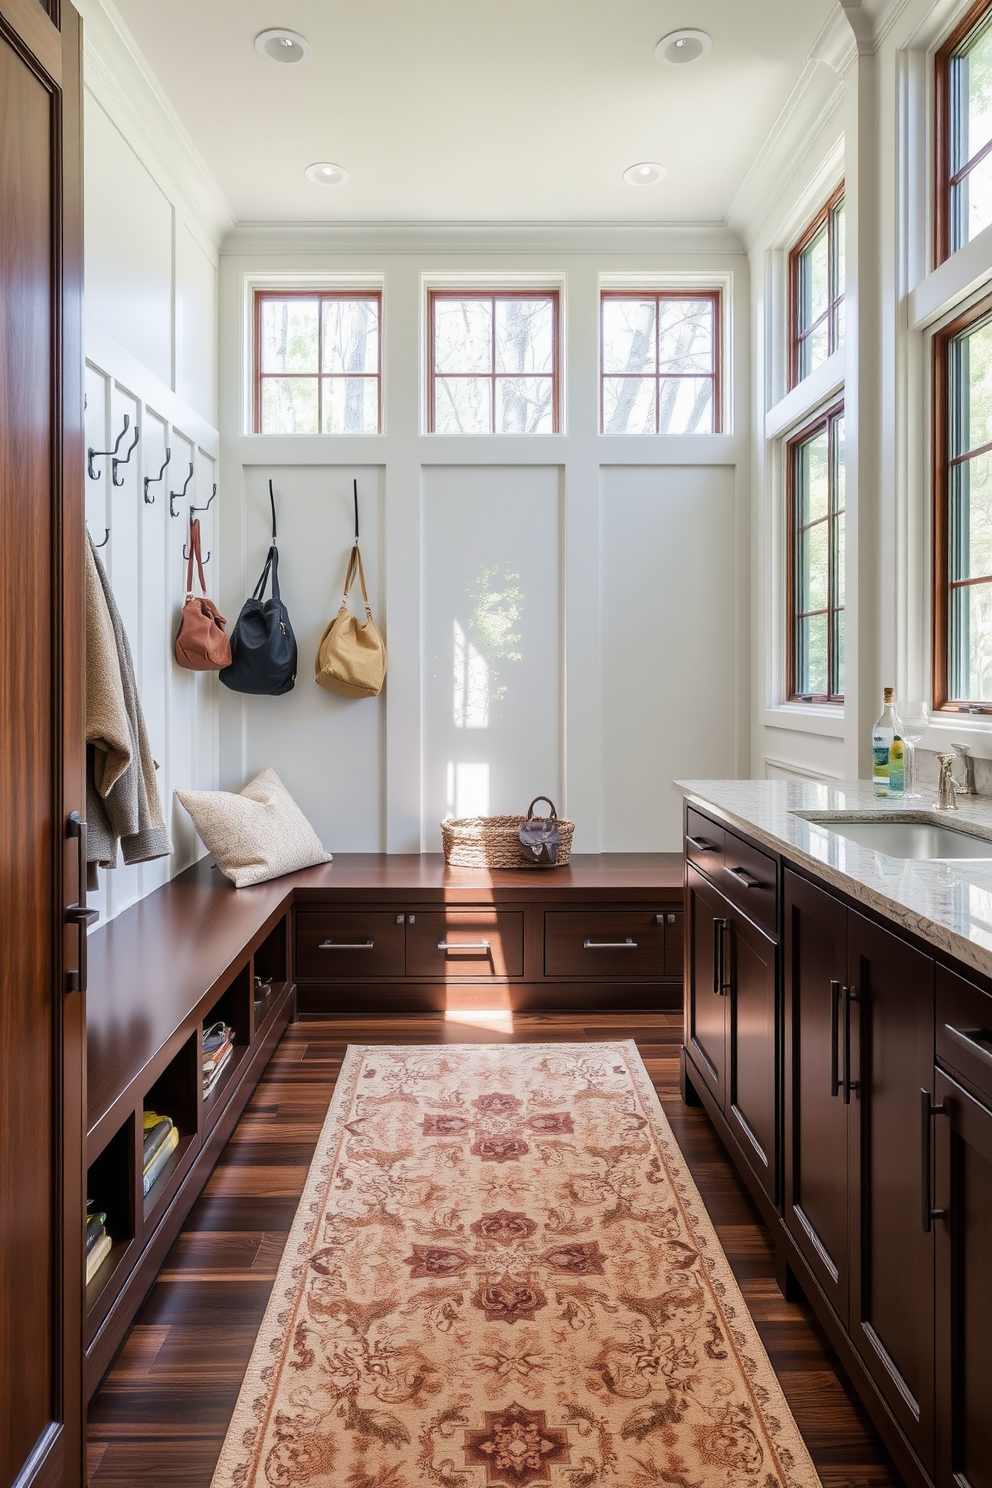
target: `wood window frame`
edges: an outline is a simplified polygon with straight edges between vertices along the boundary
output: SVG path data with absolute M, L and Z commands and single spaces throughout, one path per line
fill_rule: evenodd
M 827 432 L 830 493 L 827 517 L 817 520 L 833 523 L 846 512 L 846 507 L 835 510 L 832 505 L 835 476 L 836 447 L 834 430 L 838 419 L 845 417 L 845 401 L 841 398 L 809 420 L 788 441 L 786 447 L 787 523 L 786 563 L 787 567 L 787 634 L 786 657 L 787 697 L 788 702 L 835 705 L 844 703 L 844 693 L 839 691 L 816 694 L 797 691 L 798 631 L 799 619 L 824 612 L 827 616 L 827 668 L 828 690 L 835 675 L 835 617 L 846 609 L 846 604 L 836 605 L 836 545 L 832 532 L 828 544 L 828 582 L 826 610 L 797 612 L 797 499 L 798 454 L 801 447 L 822 432 Z
M 828 356 L 838 349 L 839 343 L 836 332 L 838 308 L 845 300 L 845 285 L 837 292 L 837 269 L 838 259 L 835 227 L 836 210 L 845 199 L 845 182 L 842 181 L 812 219 L 789 253 L 789 390 L 800 383 L 800 352 L 803 341 L 826 319 L 828 334 Z M 825 225 L 827 229 L 829 290 L 826 311 L 811 325 L 800 331 L 800 313 L 799 296 L 801 256 Z
M 952 188 L 983 159 L 992 152 L 992 141 L 988 142 L 974 157 L 952 175 L 951 158 L 954 124 L 951 115 L 951 66 L 956 54 L 960 53 L 971 36 L 992 19 L 992 0 L 977 0 L 934 56 L 934 133 L 935 149 L 934 192 L 934 262 L 936 267 L 951 255 L 951 196 Z
M 353 435 L 323 435 L 323 385 L 326 380 L 335 378 L 375 380 L 377 387 L 377 425 L 375 433 L 381 434 L 383 425 L 382 330 L 382 289 L 357 287 L 343 289 L 254 289 L 253 301 L 252 425 L 253 433 L 272 432 L 262 430 L 262 386 L 264 380 L 289 378 L 316 382 L 318 399 L 317 433 L 323 437 L 357 437 Z M 267 302 L 281 302 L 293 299 L 315 301 L 319 304 L 338 301 L 375 300 L 377 307 L 377 369 L 376 373 L 325 373 L 321 371 L 322 359 L 323 315 L 318 311 L 317 371 L 313 373 L 262 373 L 262 307 Z
M 933 711 L 992 714 L 992 701 L 951 698 L 949 684 L 950 588 L 967 587 L 992 576 L 980 576 L 952 584 L 950 580 L 950 474 L 952 466 L 977 455 L 992 452 L 992 445 L 981 446 L 961 456 L 951 457 L 951 403 L 949 385 L 951 343 L 963 332 L 992 317 L 992 297 L 990 293 L 935 334 L 933 341 L 933 490 L 932 687 Z
M 654 379 L 655 384 L 655 435 L 659 436 L 660 408 L 660 391 L 662 382 L 694 379 L 712 381 L 712 428 L 707 433 L 723 433 L 723 341 L 722 330 L 723 294 L 719 288 L 698 289 L 684 288 L 671 288 L 662 290 L 647 289 L 635 290 L 601 289 L 600 294 L 600 352 L 599 356 L 600 386 L 600 432 L 605 433 L 605 411 L 604 394 L 606 377 L 621 377 L 627 375 L 640 380 Z M 660 369 L 660 303 L 666 300 L 708 300 L 712 303 L 713 331 L 712 372 L 704 374 L 663 373 L 658 370 L 651 374 L 605 373 L 603 319 L 605 303 L 617 300 L 654 301 L 656 306 L 655 323 L 655 366 Z
M 440 301 L 469 301 L 490 302 L 493 328 L 490 369 L 488 373 L 441 373 L 442 377 L 489 379 L 491 429 L 488 434 L 472 435 L 467 437 L 491 437 L 496 435 L 496 381 L 549 376 L 545 373 L 497 373 L 496 366 L 495 306 L 499 301 L 546 300 L 551 302 L 553 323 L 552 336 L 552 434 L 561 434 L 561 293 L 559 287 L 545 288 L 526 288 L 482 289 L 433 288 L 428 290 L 428 348 L 427 433 L 436 434 L 436 331 L 435 308 Z M 497 437 L 535 437 L 527 435 Z

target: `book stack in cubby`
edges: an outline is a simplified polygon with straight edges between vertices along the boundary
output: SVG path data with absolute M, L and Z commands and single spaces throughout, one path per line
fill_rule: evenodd
M 143 1115 L 143 1147 L 142 1151 L 143 1165 L 143 1195 L 147 1197 L 179 1143 L 179 1132 L 171 1117 L 146 1109 Z
M 90 1199 L 87 1203 L 87 1210 L 85 1221 L 86 1269 L 86 1285 L 90 1283 L 113 1248 L 113 1241 L 106 1228 L 107 1213 L 93 1209 L 94 1201 Z
M 204 1098 L 208 1096 L 216 1086 L 223 1072 L 230 1062 L 234 1051 L 234 1030 L 221 1019 L 204 1029 L 202 1041 L 202 1093 Z

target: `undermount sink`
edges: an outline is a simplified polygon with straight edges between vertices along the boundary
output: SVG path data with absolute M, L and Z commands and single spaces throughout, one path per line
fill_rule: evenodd
M 927 821 L 882 820 L 844 821 L 807 817 L 811 824 L 824 826 L 833 832 L 860 845 L 896 858 L 911 860 L 983 859 L 992 860 L 992 841 L 962 830 Z

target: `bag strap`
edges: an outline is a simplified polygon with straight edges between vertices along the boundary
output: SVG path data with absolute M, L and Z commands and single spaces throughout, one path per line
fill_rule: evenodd
M 359 546 L 357 540 L 351 551 L 344 588 L 342 604 L 346 605 L 348 601 L 349 591 L 357 570 L 364 606 L 366 611 L 367 619 L 371 620 L 372 614 L 368 600 L 364 570 Z
M 259 601 L 263 599 L 267 582 L 271 572 L 272 586 L 272 597 L 277 603 L 281 603 L 281 599 L 278 576 L 278 551 L 276 546 L 277 528 L 272 478 L 268 483 L 272 520 L 272 540 L 263 570 L 251 597 Z
M 533 800 L 528 808 L 527 819 L 532 821 L 534 814 L 534 807 L 541 801 L 546 802 L 551 809 L 550 820 L 557 820 L 557 813 L 553 803 L 547 796 L 539 796 Z
M 357 476 L 353 483 L 355 532 L 354 544 L 356 548 L 359 543 L 359 516 L 358 505 Z
M 201 594 L 206 597 L 206 589 L 201 552 L 200 533 L 200 524 L 198 518 L 191 520 L 190 525 L 187 572 L 186 598 L 188 602 L 193 596 L 193 564 L 195 559 L 197 566 Z

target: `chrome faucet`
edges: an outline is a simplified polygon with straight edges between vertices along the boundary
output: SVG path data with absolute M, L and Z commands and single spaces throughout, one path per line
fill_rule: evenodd
M 936 807 L 943 810 L 957 810 L 957 803 L 956 799 L 957 789 L 952 773 L 952 768 L 955 758 L 954 754 L 939 754 L 937 758 L 939 768 Z
M 975 782 L 975 763 L 967 744 L 952 743 L 952 748 L 957 756 L 964 761 L 965 769 L 965 777 L 963 785 L 958 788 L 958 793 L 973 796 L 978 794 Z

